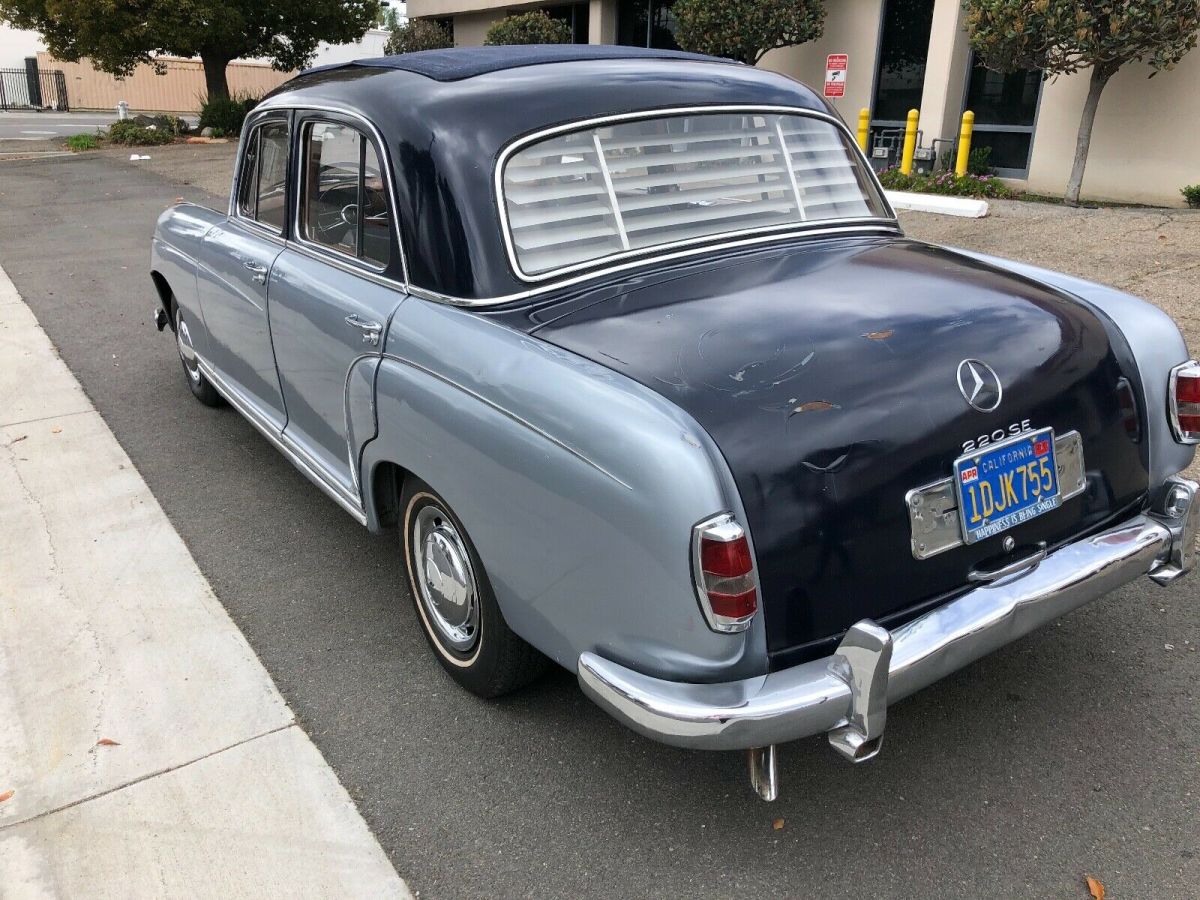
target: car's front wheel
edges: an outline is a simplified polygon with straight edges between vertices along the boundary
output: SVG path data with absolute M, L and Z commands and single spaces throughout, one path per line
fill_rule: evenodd
M 544 672 L 549 660 L 510 630 L 501 613 L 480 558 L 466 530 L 443 499 L 428 486 L 412 477 L 406 479 L 402 500 L 402 544 L 411 592 L 425 635 L 444 668 L 466 689 L 484 698 L 497 697 L 525 685 Z
M 219 407 L 225 402 L 200 369 L 199 362 L 192 343 L 190 328 L 182 310 L 178 305 L 174 305 L 175 333 L 177 348 L 190 391 L 202 403 L 211 407 Z

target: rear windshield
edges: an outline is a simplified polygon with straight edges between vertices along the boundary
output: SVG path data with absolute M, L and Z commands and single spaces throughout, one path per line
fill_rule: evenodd
M 724 236 L 791 228 L 807 223 L 890 217 L 856 151 L 840 129 L 826 120 L 798 114 L 726 112 L 654 117 L 572 131 L 532 142 L 505 158 L 501 177 L 502 199 L 512 252 L 521 275 L 543 277 L 646 249 L 678 245 Z

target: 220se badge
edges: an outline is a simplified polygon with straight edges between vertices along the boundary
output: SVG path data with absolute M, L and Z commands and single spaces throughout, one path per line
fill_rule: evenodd
M 726 60 L 630 47 L 565 45 L 434 50 L 330 66 L 298 75 L 264 99 L 246 119 L 227 209 L 178 203 L 159 218 L 150 253 L 159 329 L 170 327 L 190 391 L 204 404 L 233 406 L 340 507 L 373 532 L 388 533 L 401 560 L 395 616 L 425 634 L 434 657 L 463 688 L 487 699 L 524 686 L 553 663 L 568 668 L 599 707 L 642 735 L 685 748 L 747 752 L 751 784 L 767 800 L 778 793 L 777 744 L 817 734 L 856 763 L 881 751 L 889 705 L 1040 625 L 1143 575 L 1166 584 L 1192 567 L 1198 486 L 1182 476 L 1200 436 L 1200 369 L 1167 316 L 1132 296 L 1057 273 L 907 239 L 853 135 L 819 95 L 783 75 Z

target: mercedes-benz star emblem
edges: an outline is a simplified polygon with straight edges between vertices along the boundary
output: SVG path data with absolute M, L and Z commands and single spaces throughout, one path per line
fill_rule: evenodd
M 978 359 L 964 359 L 958 366 L 957 379 L 960 392 L 969 405 L 978 411 L 986 413 L 994 411 L 1000 404 L 1004 392 L 998 376 L 990 366 Z

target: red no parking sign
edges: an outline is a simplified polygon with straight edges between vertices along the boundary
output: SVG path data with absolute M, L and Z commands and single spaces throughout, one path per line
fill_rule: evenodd
M 848 67 L 848 54 L 829 54 L 827 57 L 824 87 L 824 97 L 829 98 L 838 98 L 845 96 L 845 85 Z

